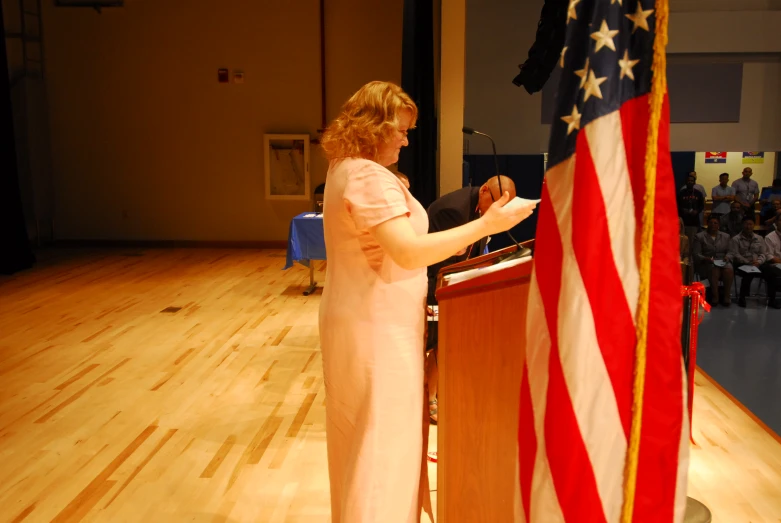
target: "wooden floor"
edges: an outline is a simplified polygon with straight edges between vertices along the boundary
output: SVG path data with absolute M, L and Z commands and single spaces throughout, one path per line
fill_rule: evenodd
M 317 328 L 318 294 L 302 297 L 309 273 L 300 266 L 283 272 L 284 251 L 182 249 L 178 250 L 44 252 L 36 268 L 11 278 L 0 278 L 0 522 L 93 521 L 118 522 L 329 522 L 322 377 Z M 690 494 L 712 508 L 715 523 L 781 522 L 781 446 L 705 379 L 698 376 L 694 435 L 699 445 L 692 449 Z

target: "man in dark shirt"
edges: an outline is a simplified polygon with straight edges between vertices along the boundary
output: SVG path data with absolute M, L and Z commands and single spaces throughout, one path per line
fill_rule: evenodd
M 730 212 L 720 218 L 721 230 L 727 233 L 731 238 L 741 233 L 743 229 L 743 224 L 744 212 L 741 203 L 733 200 L 730 205 Z
M 690 251 L 693 246 L 694 238 L 700 229 L 700 214 L 704 208 L 704 196 L 699 190 L 695 189 L 696 177 L 689 175 L 686 185 L 679 191 L 678 198 L 678 206 L 679 216 L 683 219 L 685 235 L 689 238 Z M 691 256 L 691 251 L 687 254 Z
M 478 218 L 487 211 L 494 201 L 500 199 L 502 190 L 509 193 L 511 199 L 516 196 L 516 189 L 513 181 L 505 176 L 501 176 L 501 191 L 499 186 L 499 178 L 495 176 L 479 187 L 465 187 L 445 195 L 433 202 L 427 210 L 429 219 L 429 233 L 439 232 L 463 225 Z M 436 359 L 436 351 L 438 343 L 438 322 L 433 317 L 433 307 L 437 305 L 435 294 L 438 274 L 441 268 L 482 255 L 487 243 L 486 237 L 451 257 L 437 264 L 428 267 L 428 286 L 427 305 L 430 307 L 426 351 L 431 351 L 427 360 L 426 372 L 429 394 L 429 409 L 432 424 L 437 424 L 437 389 L 438 373 Z

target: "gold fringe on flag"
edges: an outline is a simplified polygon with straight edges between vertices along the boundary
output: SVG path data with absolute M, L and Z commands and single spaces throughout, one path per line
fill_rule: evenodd
M 640 282 L 636 329 L 637 344 L 634 372 L 632 415 L 630 437 L 625 464 L 624 485 L 624 503 L 622 509 L 622 523 L 631 523 L 633 519 L 639 457 L 647 356 L 648 321 L 651 278 L 651 265 L 654 230 L 654 211 L 656 191 L 659 127 L 664 100 L 667 91 L 666 72 L 666 49 L 668 38 L 667 30 L 669 11 L 668 0 L 656 0 L 655 10 L 656 18 L 652 68 L 653 76 L 649 100 L 649 108 L 650 114 L 645 162 L 645 183 L 646 187 L 642 220 L 641 247 L 639 268 Z

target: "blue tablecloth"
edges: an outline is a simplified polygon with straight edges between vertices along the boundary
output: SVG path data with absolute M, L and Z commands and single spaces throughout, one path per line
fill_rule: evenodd
M 306 212 L 294 217 L 290 224 L 285 269 L 291 268 L 296 261 L 308 267 L 310 260 L 326 260 L 326 255 L 322 214 L 316 214 L 312 212 Z

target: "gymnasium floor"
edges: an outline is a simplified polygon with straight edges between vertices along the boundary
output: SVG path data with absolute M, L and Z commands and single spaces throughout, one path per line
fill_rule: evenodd
M 698 365 L 777 434 L 781 435 L 781 310 L 765 307 L 765 299 L 749 298 L 745 309 L 733 304 L 731 308 L 717 307 L 705 316 L 699 330 Z
M 159 250 L 85 250 L 42 252 L 37 267 L 0 282 L 0 522 L 320 522 L 329 522 L 322 374 L 317 327 L 319 292 L 304 298 L 309 272 L 300 266 L 283 272 L 284 251 L 163 249 Z M 778 522 L 781 517 L 781 445 L 702 375 L 697 375 L 689 494 L 712 508 L 715 523 Z M 764 363 L 742 363 L 760 371 L 768 365 Z M 741 366 L 733 354 L 733 366 Z

